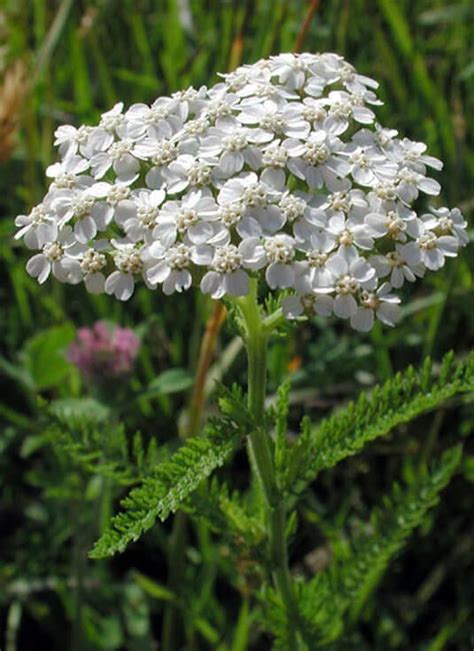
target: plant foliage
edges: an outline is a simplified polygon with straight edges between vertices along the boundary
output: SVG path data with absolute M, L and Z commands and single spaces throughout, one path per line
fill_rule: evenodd
M 438 502 L 439 494 L 449 482 L 461 460 L 462 450 L 459 445 L 446 451 L 434 465 L 430 473 L 421 473 L 410 480 L 406 486 L 394 485 L 391 494 L 384 498 L 381 506 L 374 509 L 363 533 L 354 538 L 345 552 L 337 554 L 327 569 L 319 573 L 305 584 L 297 584 L 302 628 L 309 649 L 324 647 L 337 639 L 357 620 L 370 595 L 374 592 L 390 562 L 402 548 L 411 534 L 423 521 L 427 512 Z M 279 638 L 278 649 L 288 649 L 289 629 L 294 623 L 285 621 L 283 613 L 274 602 L 272 610 L 274 631 Z
M 252 495 L 243 496 L 237 491 L 230 491 L 227 485 L 213 478 L 206 487 L 206 491 L 196 491 L 184 506 L 185 510 L 197 519 L 203 521 L 213 531 L 219 534 L 222 538 L 240 546 L 244 545 L 249 548 L 254 548 L 260 545 L 265 535 L 265 528 L 262 514 L 256 515 L 251 501 Z
M 381 121 L 428 143 L 430 152 L 446 161 L 445 170 L 434 175 L 445 188 L 444 199 L 465 211 L 473 240 L 474 119 L 474 72 L 471 0 L 367 0 L 328 2 L 273 0 L 250 2 L 125 0 L 121 1 L 5 0 L 1 3 L 0 156 L 2 162 L 0 243 L 2 320 L 0 475 L 2 497 L 0 507 L 0 648 L 34 648 L 141 649 L 161 648 L 162 610 L 172 597 L 166 585 L 168 567 L 162 560 L 173 545 L 167 527 L 156 532 L 152 553 L 142 548 L 139 581 L 132 554 L 118 562 L 92 562 L 83 567 L 83 590 L 75 578 L 80 554 L 105 527 L 111 508 L 128 485 L 135 486 L 176 449 L 179 413 L 185 397 L 169 393 L 170 385 L 182 392 L 189 383 L 187 372 L 170 377 L 169 365 L 191 371 L 209 304 L 201 297 L 177 295 L 165 301 L 142 285 L 133 300 L 124 304 L 51 281 L 40 288 L 24 271 L 26 252 L 13 241 L 14 216 L 29 210 L 45 194 L 44 168 L 52 162 L 54 133 L 59 124 L 93 123 L 120 98 L 128 107 L 190 86 L 209 84 L 215 73 L 280 52 L 299 50 L 340 52 L 365 74 L 378 78 L 384 105 L 379 107 Z M 333 435 L 316 421 L 320 407 L 346 398 L 353 388 L 347 379 L 363 373 L 385 379 L 392 375 L 392 360 L 401 369 L 423 349 L 423 355 L 439 355 L 453 346 L 460 357 L 472 347 L 474 328 L 474 258 L 470 244 L 457 262 L 408 290 L 412 299 L 398 327 L 350 337 L 319 317 L 278 339 L 269 349 L 269 387 L 277 386 L 291 369 L 293 382 L 306 410 L 305 433 L 289 472 L 286 467 L 296 447 L 282 417 L 275 441 L 275 461 L 290 509 L 319 471 L 350 447 L 351 440 L 372 430 L 371 416 L 356 414 L 357 431 L 336 414 Z M 471 649 L 474 614 L 474 582 L 472 578 L 472 507 L 474 402 L 467 395 L 403 428 L 403 448 L 413 450 L 437 431 L 435 449 L 460 438 L 465 441 L 464 472 L 445 493 L 432 535 L 413 538 L 388 581 L 389 588 L 378 592 L 376 614 L 331 643 L 316 642 L 327 651 Z M 249 577 L 248 559 L 259 568 L 253 544 L 263 551 L 261 517 L 252 495 L 246 493 L 248 469 L 240 453 L 229 467 L 205 481 L 184 502 L 192 538 L 186 546 L 186 571 L 179 589 L 185 597 L 173 648 L 208 648 L 224 651 L 261 650 L 272 644 L 255 629 L 269 630 L 264 611 L 277 599 L 272 590 L 258 590 L 262 574 Z M 395 440 L 382 458 L 375 445 L 368 446 L 363 461 L 371 473 L 353 475 L 362 464 L 345 463 L 318 477 L 315 491 L 298 512 L 300 533 L 291 550 L 292 568 L 307 567 L 304 555 L 308 533 L 315 524 L 338 553 L 339 529 L 347 521 L 347 509 L 364 485 L 360 508 L 365 512 L 400 475 L 413 477 L 414 457 L 398 455 Z M 102 318 L 137 329 L 144 343 L 133 376 L 122 385 L 107 384 L 107 415 L 95 401 L 78 405 L 79 396 L 97 395 L 66 360 L 64 353 L 75 329 Z M 224 362 L 224 348 L 219 348 L 215 366 L 227 382 L 242 380 L 242 367 L 231 342 L 235 363 Z M 385 433 L 397 425 L 398 401 L 383 420 L 384 408 L 373 410 L 372 421 Z M 44 422 L 39 395 L 63 411 L 63 423 Z M 425 570 L 407 608 L 407 583 L 411 567 L 421 564 Z M 321 598 L 327 617 L 333 603 L 329 584 Z M 308 616 L 316 617 L 317 601 L 307 601 Z M 275 649 L 287 649 L 283 634 L 275 643 Z M 308 647 L 311 643 L 314 627 L 308 623 Z M 334 623 L 349 621 L 350 609 Z M 71 617 L 76 614 L 77 632 L 71 631 Z M 83 423 L 95 411 L 98 422 Z M 317 513 L 306 507 L 317 498 Z M 246 535 L 241 558 L 237 544 Z M 23 77 L 9 73 L 24 69 Z
M 97 542 L 89 555 L 93 558 L 102 558 L 123 551 L 130 542 L 135 541 L 146 531 L 152 527 L 158 517 L 163 522 L 171 512 L 175 512 L 182 502 L 217 468 L 223 465 L 238 447 L 243 433 L 242 426 L 246 419 L 246 409 L 242 401 L 242 394 L 236 389 L 229 391 L 222 390 L 220 399 L 221 415 L 210 421 L 202 437 L 193 437 L 187 440 L 170 459 L 160 464 L 152 474 L 144 479 L 141 485 L 133 489 L 121 503 L 125 510 L 114 517 L 109 528 Z
M 130 446 L 123 424 L 118 423 L 111 418 L 110 411 L 102 404 L 90 398 L 56 400 L 51 403 L 44 414 L 44 434 L 31 437 L 25 440 L 24 450 L 33 449 L 41 442 L 50 442 L 58 457 L 63 458 L 65 463 L 76 468 L 86 475 L 100 475 L 120 485 L 130 485 L 156 465 L 159 455 L 154 438 L 147 445 L 139 432 L 135 433 Z
M 398 425 L 409 422 L 423 413 L 433 409 L 450 398 L 460 393 L 474 390 L 474 353 L 471 352 L 464 360 L 455 363 L 453 353 L 447 353 L 437 370 L 428 357 L 418 371 L 410 367 L 369 392 L 362 393 L 356 402 L 352 402 L 338 413 L 314 427 L 308 426 L 308 421 L 304 422 L 301 435 L 292 450 L 286 473 L 286 490 L 295 496 L 302 492 L 321 470 L 333 467 L 340 461 L 359 452 L 370 441 L 387 434 Z

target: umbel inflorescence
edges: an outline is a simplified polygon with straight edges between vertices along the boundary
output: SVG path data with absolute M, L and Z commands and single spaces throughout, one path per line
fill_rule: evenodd
M 425 144 L 398 137 L 396 131 L 379 126 L 372 108 L 382 103 L 376 97 L 377 82 L 356 72 L 339 54 L 281 54 L 237 69 L 211 88 L 190 89 L 157 99 L 152 105 L 135 104 L 125 111 L 121 102 L 103 115 L 98 126 L 60 126 L 55 134 L 61 160 L 47 169 L 52 184 L 42 203 L 15 221 L 28 248 L 39 250 L 28 262 L 26 270 L 42 284 L 51 273 L 61 281 L 74 284 L 83 281 L 90 292 L 105 292 L 125 301 L 132 295 L 136 281 L 169 294 L 195 286 L 215 298 L 246 295 L 252 275 L 263 276 L 271 289 L 294 290 L 282 301 L 285 314 L 290 318 L 313 312 L 349 319 L 354 329 L 370 330 L 375 316 L 391 326 L 397 320 L 400 300 L 393 291 L 439 267 L 467 243 L 466 224 L 458 209 L 438 208 L 419 214 L 411 207 L 421 194 L 436 196 L 440 190 L 439 182 L 427 176 L 429 169 L 441 170 L 442 162 L 426 154 Z

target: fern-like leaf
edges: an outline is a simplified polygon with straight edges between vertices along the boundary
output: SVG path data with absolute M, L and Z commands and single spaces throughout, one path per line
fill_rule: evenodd
M 461 459 L 461 447 L 457 446 L 445 452 L 429 474 L 421 474 L 404 487 L 396 485 L 391 494 L 383 500 L 383 506 L 374 510 L 367 531 L 352 541 L 350 552 L 332 562 L 328 569 L 319 574 L 302 588 L 299 601 L 303 619 L 313 631 L 307 635 L 315 646 L 333 641 L 339 637 L 348 623 L 355 622 L 368 598 L 375 589 L 393 557 L 400 551 L 413 530 L 421 524 L 428 510 L 438 502 L 440 492 L 449 482 Z
M 122 502 L 124 511 L 113 517 L 109 528 L 96 543 L 89 555 L 93 558 L 103 558 L 123 551 L 130 542 L 135 541 L 155 523 L 156 519 L 165 520 L 169 514 L 176 511 L 180 505 L 197 487 L 206 478 L 217 468 L 223 465 L 238 447 L 242 437 L 246 432 L 243 428 L 246 417 L 246 409 L 242 407 L 242 396 L 235 388 L 230 391 L 222 391 L 220 401 L 222 415 L 209 423 L 204 436 L 190 438 L 170 459 L 160 464 L 152 475 L 145 478 L 140 486 L 134 488 Z
M 397 425 L 408 422 L 425 412 L 435 408 L 443 402 L 459 393 L 474 390 L 474 353 L 470 354 L 466 359 L 456 364 L 452 353 L 448 353 L 444 358 L 436 374 L 430 360 L 426 359 L 420 370 L 416 371 L 411 367 L 369 392 L 362 393 L 357 401 L 350 404 L 330 418 L 313 427 L 306 426 L 292 450 L 286 474 L 286 490 L 294 496 L 302 492 L 310 482 L 314 480 L 320 470 L 330 468 L 346 457 L 356 454 L 369 442 L 388 433 Z
M 225 484 L 214 478 L 207 484 L 206 491 L 196 491 L 184 505 L 184 510 L 189 513 L 195 518 L 204 522 L 213 531 L 219 534 L 225 540 L 243 545 L 249 548 L 253 548 L 261 544 L 265 536 L 264 519 L 255 514 L 237 490 L 231 492 Z
M 291 388 L 291 382 L 287 381 L 278 389 L 278 398 L 274 409 L 275 431 L 275 451 L 274 449 L 275 465 L 278 485 L 281 483 L 287 463 L 289 447 L 287 435 L 288 427 L 289 401 L 289 392 Z

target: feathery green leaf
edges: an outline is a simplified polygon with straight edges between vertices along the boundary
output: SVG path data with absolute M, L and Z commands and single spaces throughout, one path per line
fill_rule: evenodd
M 140 486 L 134 488 L 121 503 L 125 510 L 113 517 L 109 528 L 96 543 L 89 555 L 93 558 L 102 558 L 123 551 L 130 542 L 135 541 L 146 531 L 152 527 L 158 517 L 163 522 L 171 512 L 175 512 L 183 501 L 196 489 L 198 485 L 216 469 L 224 464 L 238 447 L 242 437 L 242 426 L 232 418 L 237 409 L 239 398 L 234 390 L 226 393 L 220 401 L 224 414 L 208 423 L 205 436 L 191 438 L 168 460 L 159 465 L 151 476 L 145 478 Z M 239 419 L 243 411 L 239 410 Z
M 434 370 L 430 360 L 426 359 L 420 370 L 416 371 L 411 367 L 369 392 L 362 393 L 356 402 L 349 405 L 328 419 L 313 427 L 305 427 L 291 452 L 286 477 L 286 490 L 293 495 L 300 494 L 322 469 L 330 468 L 346 457 L 356 454 L 369 442 L 388 433 L 397 425 L 408 422 L 425 412 L 434 408 L 460 392 L 474 391 L 474 352 L 458 364 L 454 362 L 452 353 L 448 353 L 443 359 L 438 372 Z
M 399 552 L 414 529 L 421 524 L 427 512 L 438 502 L 439 494 L 448 483 L 460 463 L 462 452 L 461 445 L 447 450 L 436 463 L 429 474 L 421 473 L 403 488 L 398 485 L 394 486 L 391 494 L 383 499 L 383 506 L 373 510 L 367 530 L 352 541 L 350 551 L 342 557 L 334 559 L 328 569 L 317 575 L 302 588 L 299 601 L 301 612 L 305 622 L 314 627 L 311 639 L 322 644 L 337 639 L 347 625 L 356 621 L 369 596 L 373 593 L 393 557 Z
M 255 510 L 250 508 L 248 504 L 237 491 L 230 491 L 226 485 L 214 478 L 209 483 L 205 491 L 199 491 L 193 494 L 183 507 L 196 518 L 205 522 L 210 529 L 231 542 L 238 541 L 239 545 L 245 544 L 248 548 L 253 548 L 261 544 L 265 536 L 265 530 L 263 517 L 256 515 Z

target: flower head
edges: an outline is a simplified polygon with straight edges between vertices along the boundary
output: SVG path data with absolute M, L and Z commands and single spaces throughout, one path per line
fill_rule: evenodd
M 389 325 L 397 321 L 399 299 L 392 291 L 442 266 L 468 243 L 465 220 L 459 210 L 436 207 L 418 214 L 413 204 L 425 195 L 438 196 L 441 185 L 429 175 L 441 169 L 442 162 L 427 154 L 425 144 L 398 137 L 398 132 L 376 123 L 377 82 L 356 72 L 339 54 L 283 54 L 236 69 L 210 88 L 190 89 L 157 99 L 151 106 L 136 103 L 126 110 L 120 102 L 102 116 L 97 126 L 60 126 L 55 134 L 61 160 L 48 168 L 51 185 L 42 203 L 17 219 L 17 238 L 23 238 L 27 247 L 37 251 L 26 266 L 29 273 L 43 283 L 51 273 L 62 282 L 84 283 L 89 292 L 105 292 L 127 301 L 140 281 L 169 295 L 197 286 L 214 298 L 246 295 L 251 277 L 262 277 L 271 290 L 289 290 L 282 307 L 289 318 L 312 312 L 347 319 L 355 329 L 369 330 L 376 317 Z
M 78 368 L 85 378 L 98 381 L 121 377 L 131 372 L 139 347 L 139 341 L 133 331 L 127 328 L 117 327 L 112 328 L 102 321 L 98 321 L 90 328 L 85 327 L 78 330 L 76 340 L 68 347 L 68 359 Z

